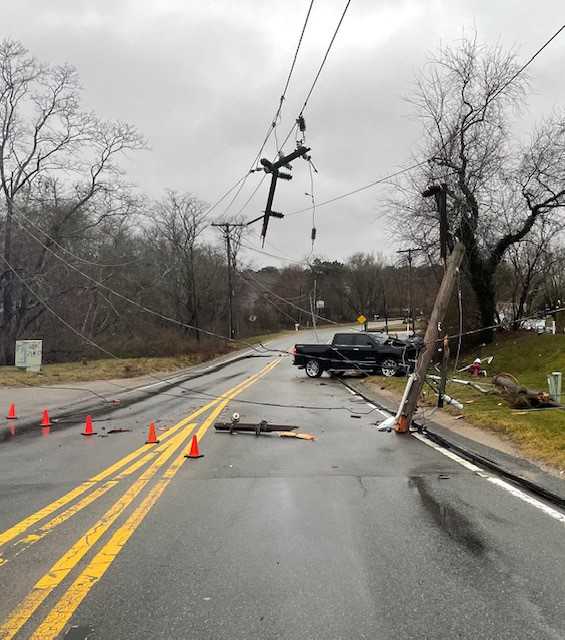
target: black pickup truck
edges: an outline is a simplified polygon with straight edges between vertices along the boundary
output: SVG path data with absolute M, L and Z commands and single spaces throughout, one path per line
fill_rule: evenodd
M 305 370 L 308 377 L 319 377 L 324 371 L 328 371 L 333 377 L 341 375 L 346 371 L 360 371 L 369 373 L 381 373 L 387 377 L 404 374 L 413 369 L 416 358 L 422 346 L 422 342 L 420 338 L 402 339 L 397 338 L 381 333 L 355 333 L 337 333 L 330 344 L 295 344 L 293 351 L 294 358 L 293 364 Z

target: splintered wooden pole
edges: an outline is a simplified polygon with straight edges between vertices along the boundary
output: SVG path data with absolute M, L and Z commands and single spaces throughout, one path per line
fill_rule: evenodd
M 448 337 L 446 334 L 443 341 L 443 353 L 441 371 L 440 380 L 438 388 L 438 395 L 437 408 L 443 408 L 444 404 L 444 398 L 447 381 L 448 368 L 449 358 L 449 344 Z
M 447 261 L 447 267 L 440 286 L 428 324 L 424 340 L 425 346 L 418 359 L 412 384 L 407 395 L 398 412 L 395 430 L 398 434 L 408 432 L 426 376 L 426 372 L 436 350 L 440 324 L 444 319 L 456 280 L 456 276 L 464 255 L 464 245 L 458 241 Z

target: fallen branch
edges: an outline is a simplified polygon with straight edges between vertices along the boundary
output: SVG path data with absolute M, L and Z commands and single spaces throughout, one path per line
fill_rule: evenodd
M 502 395 L 504 395 L 512 408 L 517 409 L 522 409 L 552 407 L 560 407 L 559 403 L 553 401 L 547 392 L 531 389 L 519 384 L 515 377 L 510 374 L 503 373 L 495 375 L 492 382 Z

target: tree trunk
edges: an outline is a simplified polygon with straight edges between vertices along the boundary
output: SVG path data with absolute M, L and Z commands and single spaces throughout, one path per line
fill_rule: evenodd
M 194 253 L 194 247 L 191 246 L 190 251 L 190 271 L 191 289 L 192 311 L 192 323 L 196 328 L 194 334 L 197 342 L 200 342 L 201 337 L 199 329 L 199 311 L 198 307 L 199 305 L 195 272 Z
M 475 294 L 480 316 L 480 328 L 482 328 L 480 335 L 481 341 L 486 344 L 491 343 L 494 339 L 494 326 L 496 315 L 496 298 L 495 275 L 493 271 L 485 267 L 483 264 L 476 263 L 468 266 L 469 274 L 472 286 Z
M 4 365 L 13 364 L 14 359 L 15 347 L 14 341 L 15 339 L 13 323 L 14 315 L 14 276 L 7 263 L 12 264 L 13 203 L 7 196 L 6 201 L 6 218 L 4 228 L 4 239 L 3 256 L 6 261 L 3 266 L 4 274 L 3 273 L 1 296 L 2 305 L 0 327 L 0 364 Z

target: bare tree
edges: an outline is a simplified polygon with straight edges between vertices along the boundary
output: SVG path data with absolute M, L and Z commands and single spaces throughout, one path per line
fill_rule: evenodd
M 466 249 L 465 268 L 476 296 L 482 327 L 494 325 L 496 310 L 496 271 L 510 247 L 523 240 L 537 223 L 565 204 L 564 155 L 565 130 L 563 117 L 557 115 L 544 122 L 525 148 L 520 148 L 510 134 L 510 113 L 522 105 L 526 86 L 524 75 L 516 76 L 518 68 L 514 55 L 499 47 L 489 48 L 465 37 L 458 47 L 444 47 L 418 80 L 415 96 L 411 100 L 424 124 L 425 143 L 420 153 L 430 161 L 422 170 L 400 186 L 396 200 L 396 211 L 402 213 L 414 241 L 428 251 L 437 243 L 437 215 L 431 202 L 422 200 L 420 193 L 431 182 L 444 182 L 448 189 L 452 230 L 462 239 Z M 493 333 L 487 330 L 482 338 L 490 339 Z
M 15 261 L 14 242 L 15 220 L 18 216 L 18 209 L 47 188 L 53 190 L 53 201 L 58 214 L 46 240 L 48 246 L 57 241 L 58 235 L 77 214 L 84 213 L 90 203 L 104 193 L 116 193 L 120 171 L 114 160 L 119 152 L 143 148 L 145 143 L 134 127 L 125 123 L 102 122 L 94 114 L 81 110 L 79 80 L 75 69 L 68 65 L 53 66 L 39 63 L 20 43 L 5 39 L 0 45 L 0 187 L 5 207 L 3 228 L 2 269 L 0 276 L 1 298 L 0 323 L 0 363 L 11 361 L 14 339 L 26 318 L 17 309 L 14 269 L 19 268 Z M 91 219 L 87 224 L 98 224 Z
M 382 275 L 384 267 L 384 262 L 381 256 L 376 257 L 371 254 L 357 253 L 350 257 L 346 264 L 347 268 L 345 279 L 345 293 L 351 309 L 356 314 L 363 313 L 368 317 L 381 308 L 382 286 Z
M 510 287 L 510 306 L 506 320 L 515 329 L 519 328 L 523 319 L 532 315 L 536 307 L 543 298 L 542 294 L 546 279 L 553 270 L 553 263 L 556 257 L 552 250 L 552 241 L 559 230 L 559 226 L 546 220 L 542 220 L 523 240 L 512 245 L 509 249 L 505 260 L 510 268 L 508 276 Z
M 169 258 L 169 265 L 175 267 L 168 279 L 171 286 L 171 291 L 174 298 L 177 313 L 189 323 L 196 327 L 200 327 L 200 308 L 199 285 L 197 278 L 196 260 L 198 239 L 206 227 L 205 215 L 206 207 L 204 203 L 188 193 L 180 194 L 175 191 L 169 190 L 163 199 L 157 202 L 154 209 L 157 238 L 166 243 L 165 253 Z M 195 337 L 200 340 L 200 331 L 194 330 Z

